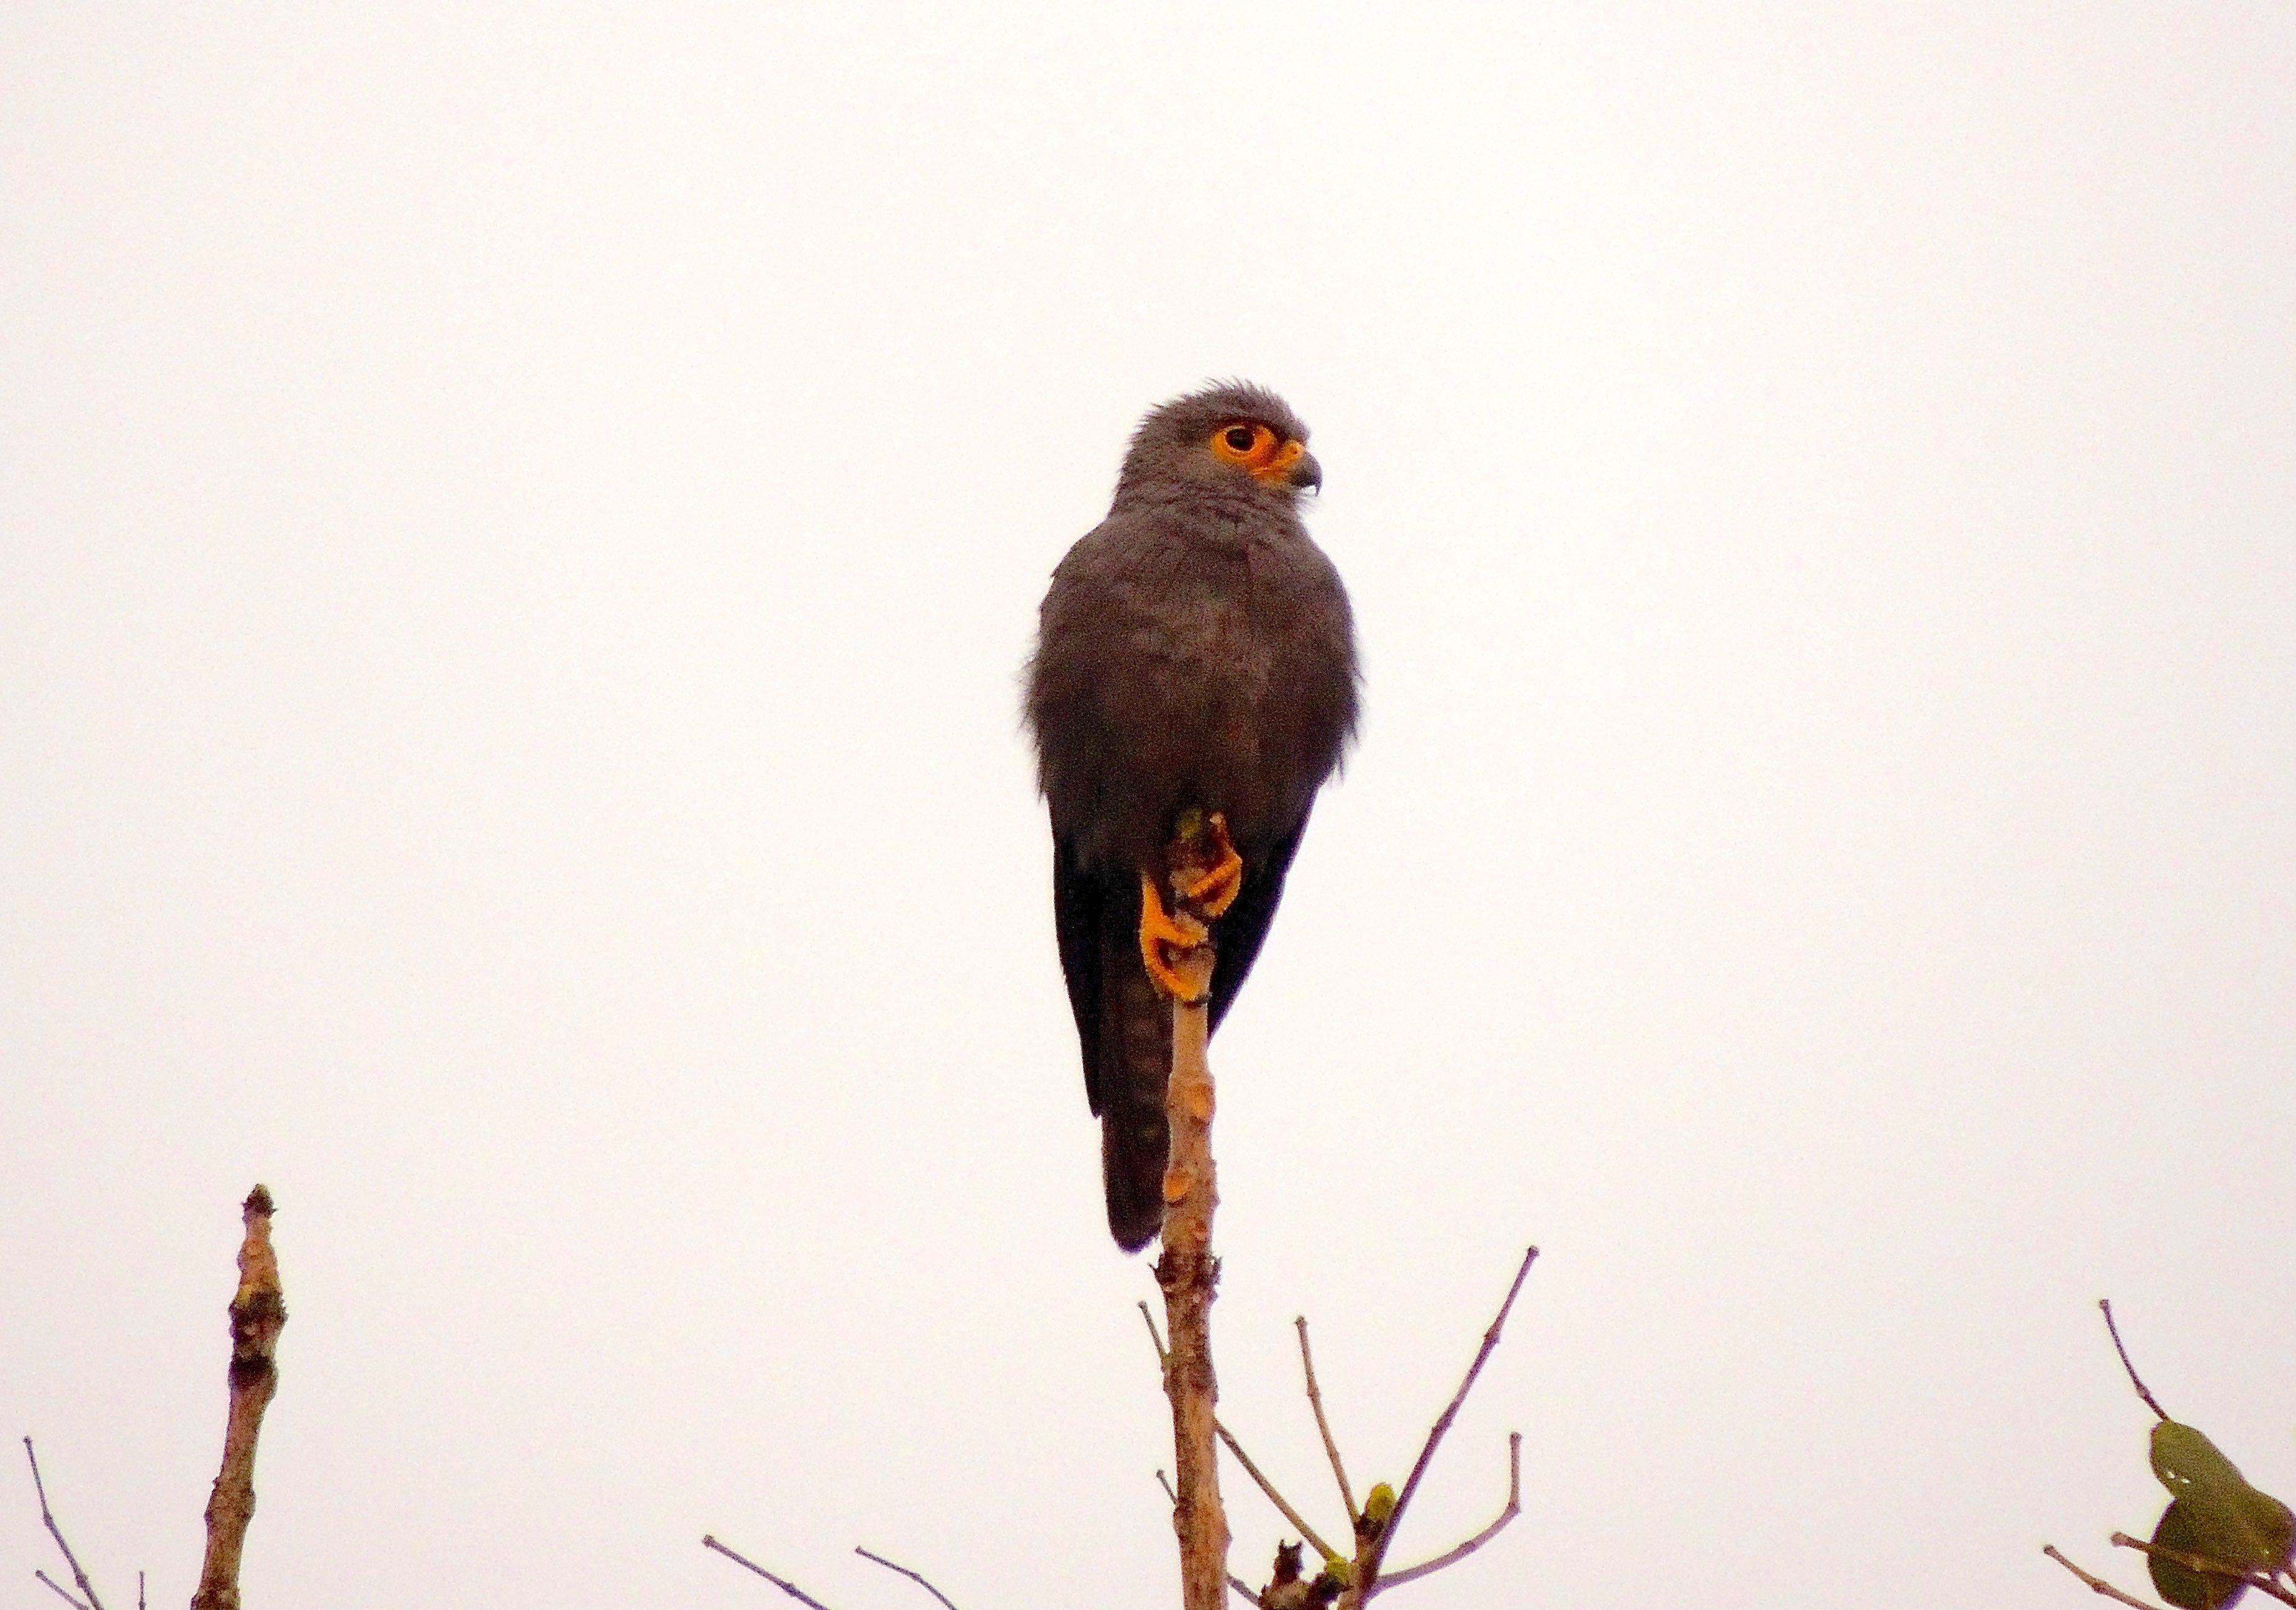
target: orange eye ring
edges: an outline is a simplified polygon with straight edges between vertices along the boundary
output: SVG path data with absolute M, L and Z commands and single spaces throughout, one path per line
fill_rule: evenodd
M 1243 468 L 1258 479 L 1273 484 L 1282 481 L 1305 448 L 1300 441 L 1281 439 L 1268 426 L 1249 421 L 1234 421 L 1222 424 L 1209 439 L 1210 448 L 1218 460 Z
M 1266 427 L 1248 420 L 1231 420 L 1212 432 L 1212 457 L 1248 471 L 1264 481 L 1279 478 L 1305 450 L 1297 441 L 1285 441 Z
M 1245 421 L 1226 423 L 1212 433 L 1209 444 L 1214 455 L 1222 461 L 1256 471 L 1273 457 L 1276 444 L 1275 433 L 1265 425 Z

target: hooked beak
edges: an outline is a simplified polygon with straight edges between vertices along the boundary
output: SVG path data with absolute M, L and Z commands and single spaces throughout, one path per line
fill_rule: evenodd
M 1319 492 L 1323 479 L 1320 465 L 1312 454 L 1302 451 L 1290 464 L 1286 476 L 1289 486 L 1295 490 L 1312 490 Z

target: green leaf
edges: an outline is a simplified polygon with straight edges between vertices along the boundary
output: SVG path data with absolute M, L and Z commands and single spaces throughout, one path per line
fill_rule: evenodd
M 2245 1591 L 2245 1585 L 2234 1579 L 2204 1575 L 2158 1555 L 2147 1555 L 2148 1567 L 2154 1587 L 2166 1602 L 2183 1610 L 2222 1610 Z M 2154 1546 L 2196 1555 L 2205 1554 L 2184 1500 L 2173 1500 L 2164 1512 L 2151 1540 Z
M 2289 1563 L 2296 1539 L 2296 1517 L 2282 1501 L 2250 1485 L 2235 1467 L 2200 1431 L 2164 1420 L 2152 1433 L 2152 1462 L 2155 1474 L 2173 1496 L 2152 1540 L 2156 1546 L 2176 1548 L 2244 1571 L 2274 1571 Z M 2206 1576 L 2157 1557 L 2151 1557 L 2152 1574 L 2162 1597 L 2183 1610 L 2222 1610 L 2244 1589 L 2235 1578 Z
M 2154 1425 L 2151 1438 L 2151 1459 L 2153 1471 L 2174 1497 L 2179 1497 L 2199 1486 L 2245 1486 L 2244 1480 L 2235 1466 L 2198 1429 L 2164 1419 Z

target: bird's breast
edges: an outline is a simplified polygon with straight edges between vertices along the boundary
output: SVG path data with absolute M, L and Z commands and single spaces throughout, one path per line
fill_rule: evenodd
M 1224 811 L 1240 843 L 1287 834 L 1333 767 L 1352 721 L 1354 668 L 1344 601 L 1330 565 L 1302 533 L 1263 535 L 1210 522 L 1190 530 L 1129 530 L 1126 544 L 1095 545 L 1055 587 L 1036 670 L 1047 795 L 1089 850 L 1105 846 L 1119 860 L 1159 852 L 1174 813 L 1191 805 Z

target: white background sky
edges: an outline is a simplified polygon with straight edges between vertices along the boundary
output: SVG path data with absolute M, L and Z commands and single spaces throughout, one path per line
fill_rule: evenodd
M 967 1610 L 1171 1604 L 1165 1411 L 1134 1305 L 1152 1279 L 1112 1249 L 1051 932 L 1047 838 L 1016 718 L 1017 676 L 1049 568 L 1103 511 L 1126 433 L 1147 406 L 1216 374 L 1272 383 L 1314 424 L 1328 485 L 1310 520 L 1354 591 L 1369 675 L 1364 744 L 1318 812 L 1268 953 L 1220 1043 L 1224 1409 L 1266 1463 L 1331 1517 L 1291 1350 L 1304 1309 L 1358 1482 L 1400 1478 L 1528 1241 L 1546 1255 L 1397 1554 L 1414 1558 L 1484 1522 L 1502 1494 L 1505 1431 L 1525 1433 L 1525 1518 L 1418 1605 L 2086 1606 L 2041 1541 L 2141 1580 L 2101 1539 L 2158 1515 L 2144 1432 L 2092 1306 L 2112 1293 L 2154 1388 L 2265 1486 L 2296 1497 L 2288 1274 L 2296 1175 L 2296 17 L 2279 5 L 2028 6 L 1909 6 L 1103 10 L 8 7 L 0 27 L 0 1432 L 33 1432 L 73 1535 L 112 1595 L 188 1596 L 217 1447 L 239 1197 L 271 1184 L 290 1310 L 246 1573 L 251 1606 L 777 1604 L 697 1541 L 712 1529 L 844 1610 L 926 1602 L 847 1549 L 862 1541 L 926 1570 Z M 5 1602 L 40 1606 L 45 1542 L 21 1474 L 0 1479 Z M 1238 1568 L 1258 1579 L 1282 1524 L 1231 1475 Z

